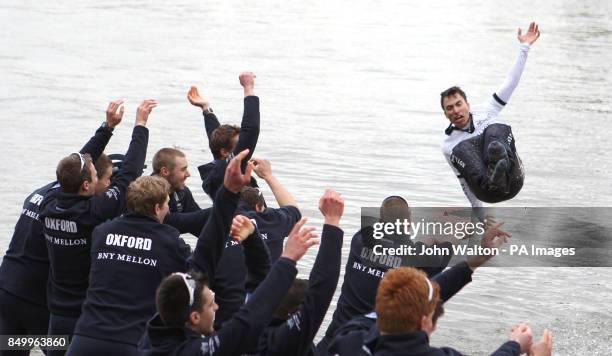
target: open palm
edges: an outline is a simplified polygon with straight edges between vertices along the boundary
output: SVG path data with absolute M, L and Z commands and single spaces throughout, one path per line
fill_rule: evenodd
M 526 33 L 522 34 L 522 29 L 519 28 L 517 37 L 520 42 L 523 43 L 527 43 L 530 45 L 532 44 L 539 38 L 540 34 L 539 27 L 535 22 L 531 22 L 528 29 Z

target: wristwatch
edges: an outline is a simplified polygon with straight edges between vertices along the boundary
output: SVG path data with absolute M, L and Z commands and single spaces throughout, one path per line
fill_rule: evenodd
M 101 126 L 102 128 L 106 128 L 108 130 L 112 132 L 114 131 L 114 127 L 110 127 L 107 121 L 104 121 Z
M 207 107 L 209 108 L 205 110 L 203 108 L 203 113 L 204 115 L 208 114 L 213 113 L 213 109 L 211 107 Z

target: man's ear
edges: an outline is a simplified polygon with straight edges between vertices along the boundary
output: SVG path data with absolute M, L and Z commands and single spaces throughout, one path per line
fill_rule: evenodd
M 93 188 L 92 183 L 85 179 L 81 185 L 81 190 L 84 192 L 88 192 Z
M 429 316 L 425 315 L 426 316 L 422 316 L 420 321 L 419 330 L 423 331 L 429 334 L 433 333 L 433 332 L 435 328 L 431 319 Z
M 263 212 L 265 210 L 265 206 L 264 208 L 263 204 L 257 203 L 256 207 L 256 211 L 259 212 Z
M 162 205 L 158 203 L 156 203 L 154 207 L 154 212 L 156 216 L 158 216 L 162 209 Z
M 189 321 L 191 325 L 198 325 L 200 321 L 200 314 L 196 311 L 191 311 L 189 315 Z
M 227 157 L 228 153 L 229 155 L 229 150 L 225 149 L 226 148 L 221 148 L 220 151 L 221 156 L 223 157 Z
M 160 170 L 160 175 L 163 177 L 165 177 L 169 176 L 170 172 L 168 168 L 166 167 L 162 167 Z

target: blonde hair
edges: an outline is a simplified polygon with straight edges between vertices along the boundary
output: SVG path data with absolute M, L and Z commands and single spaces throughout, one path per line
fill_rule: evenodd
M 156 176 L 144 176 L 138 178 L 129 185 L 127 192 L 127 202 L 126 200 L 127 209 L 138 214 L 149 216 L 155 216 L 155 205 L 158 204 L 162 205 L 168 198 L 170 187 L 169 183 L 163 178 Z

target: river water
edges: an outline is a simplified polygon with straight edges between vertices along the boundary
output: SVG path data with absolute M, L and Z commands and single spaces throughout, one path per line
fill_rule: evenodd
M 317 207 L 318 198 L 327 186 L 342 192 L 346 201 L 344 258 L 352 235 L 358 229 L 360 206 L 376 206 L 386 195 L 403 195 L 413 206 L 461 206 L 467 203 L 438 147 L 447 123 L 439 107 L 439 91 L 455 84 L 463 87 L 473 105 L 485 99 L 499 86 L 517 54 L 516 28 L 536 19 L 543 34 L 531 49 L 522 81 L 499 119 L 512 125 L 528 176 L 521 194 L 501 206 L 609 206 L 612 199 L 610 144 L 611 120 L 612 4 L 604 1 L 451 1 L 425 2 L 379 1 L 315 1 L 290 3 L 279 1 L 56 1 L 51 4 L 31 1 L 4 0 L 0 5 L 0 76 L 0 124 L 2 135 L 0 154 L 4 160 L 0 223 L 0 252 L 5 253 L 25 195 L 53 178 L 58 159 L 80 147 L 103 119 L 107 102 L 117 97 L 126 100 L 126 114 L 106 152 L 125 152 L 136 108 L 143 98 L 155 98 L 160 103 L 149 119 L 150 137 L 147 164 L 159 147 L 176 146 L 187 154 L 193 176 L 187 182 L 202 207 L 210 203 L 201 190 L 196 166 L 210 160 L 200 113 L 184 99 L 191 84 L 211 98 L 212 106 L 223 122 L 239 123 L 242 112 L 242 92 L 237 79 L 239 72 L 250 69 L 257 74 L 256 93 L 261 99 L 262 128 L 256 154 L 272 160 L 274 172 L 296 197 L 305 216 L 315 225 L 322 223 Z M 555 355 L 608 355 L 612 353 L 612 268 L 483 268 L 475 273 L 473 282 L 449 303 L 431 342 L 435 345 L 448 345 L 471 355 L 485 355 L 504 341 L 513 322 L 528 321 L 538 338 L 545 326 L 553 330 Z M 301 276 L 307 276 L 315 250 L 300 263 Z

